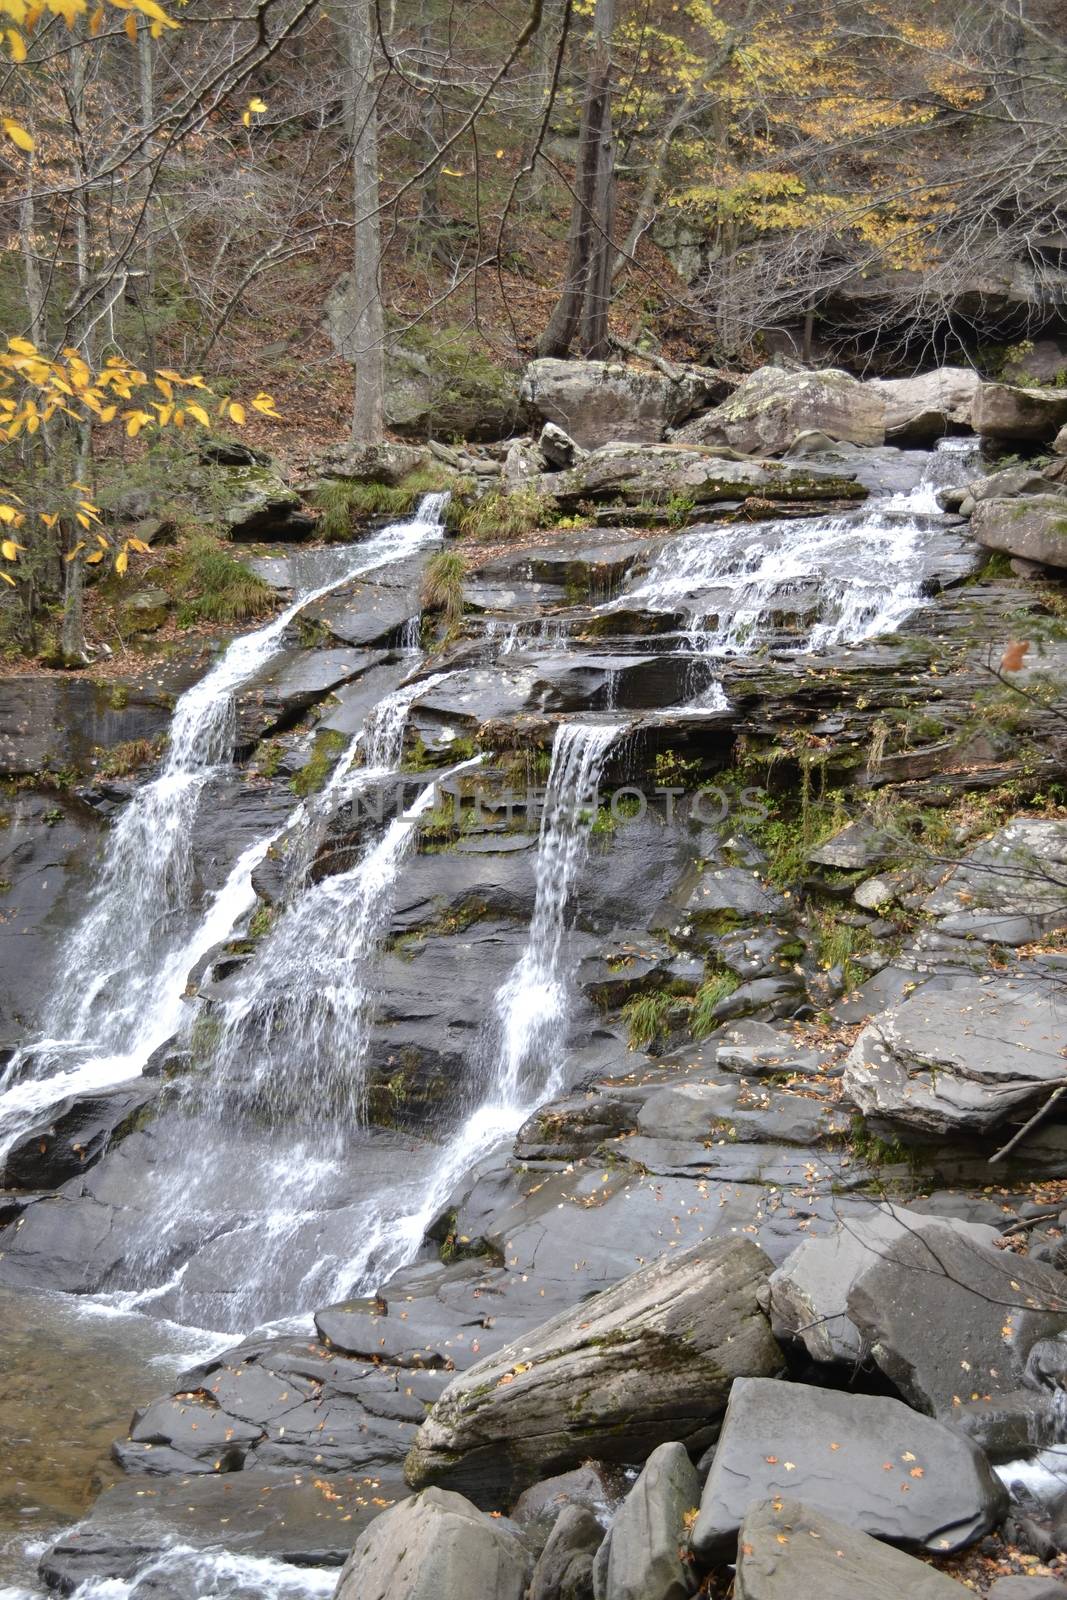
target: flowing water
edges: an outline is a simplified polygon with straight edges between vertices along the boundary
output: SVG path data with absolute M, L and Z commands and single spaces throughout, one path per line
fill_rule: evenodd
M 432 783 L 382 827 L 369 825 L 356 862 L 340 873 L 313 882 L 314 861 L 339 807 L 356 805 L 397 774 L 407 710 L 437 679 L 423 679 L 383 701 L 341 756 L 322 795 L 289 819 L 288 903 L 249 961 L 228 982 L 208 1017 L 217 1037 L 154 1131 L 151 1193 L 136 1192 L 126 1264 L 111 1304 L 190 1324 L 246 1332 L 265 1320 L 374 1288 L 417 1254 L 426 1232 L 465 1175 L 565 1083 L 569 1004 L 567 916 L 586 855 L 602 768 L 625 728 L 617 721 L 558 726 L 538 840 L 533 914 L 521 954 L 487 1005 L 487 1021 L 437 1143 L 366 1131 L 364 1065 L 380 944 L 389 927 L 398 879 L 436 790 Z M 187 971 L 252 905 L 251 874 L 284 828 L 249 847 L 191 930 L 192 838 L 206 785 L 233 754 L 233 694 L 280 650 L 284 629 L 304 604 L 369 568 L 408 555 L 437 536 L 441 505 L 425 503 L 416 521 L 378 534 L 343 575 L 303 595 L 269 626 L 236 643 L 178 707 L 170 753 L 158 778 L 139 793 L 115 828 L 93 906 L 66 953 L 80 962 L 86 980 L 52 1009 L 48 1032 L 76 1042 L 91 1071 L 106 1061 L 112 1080 L 139 1071 L 149 1053 L 176 1030 Z M 695 654 L 711 662 L 786 637 L 788 650 L 823 649 L 890 631 L 922 602 L 921 547 L 936 488 L 960 473 L 961 462 L 946 448 L 919 489 L 845 516 L 705 530 L 674 539 L 622 603 L 683 613 Z M 175 1548 L 160 1567 L 200 1594 L 270 1594 L 290 1600 L 327 1592 L 333 1577 Z M 47 1086 L 24 1075 L 7 1092 L 54 1098 L 66 1065 L 52 1044 Z M 127 1600 L 129 1584 L 85 1586 L 78 1600 Z M 499 655 L 527 644 L 525 625 L 494 640 Z
M 910 492 L 874 499 L 862 509 L 840 515 L 704 527 L 666 544 L 646 576 L 626 594 L 624 604 L 683 613 L 692 649 L 710 659 L 751 654 L 767 644 L 787 653 L 816 652 L 858 643 L 892 632 L 923 603 L 923 553 L 930 540 L 930 517 L 938 515 L 937 489 L 966 480 L 974 466 L 975 441 L 950 439 L 932 454 L 921 482 Z
M 234 694 L 263 670 L 283 648 L 286 629 L 306 606 L 361 575 L 408 557 L 439 538 L 448 495 L 428 495 L 411 521 L 386 527 L 366 542 L 343 552 L 341 571 L 299 595 L 266 626 L 233 641 L 213 668 L 178 700 L 167 751 L 159 776 L 138 789 L 112 829 L 90 908 L 59 954 L 57 994 L 44 1019 L 43 1038 L 15 1057 L 0 1080 L 0 1152 L 40 1109 L 70 1092 L 114 1084 L 139 1074 L 152 1052 L 175 1032 L 182 1015 L 182 994 L 188 972 L 252 905 L 251 875 L 281 831 L 276 829 L 243 852 L 222 889 L 197 918 L 192 854 L 205 789 L 232 761 L 235 735 Z

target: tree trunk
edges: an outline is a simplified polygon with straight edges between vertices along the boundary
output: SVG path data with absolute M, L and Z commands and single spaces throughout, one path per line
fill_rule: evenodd
M 611 238 L 614 184 L 614 146 L 611 115 L 611 43 L 614 20 L 614 0 L 597 0 L 594 22 L 593 47 L 579 136 L 579 148 L 566 271 L 562 292 L 537 347 L 537 355 L 565 357 L 577 337 L 587 356 L 607 353 L 607 317 L 611 295 L 611 277 L 615 253 Z
M 374 80 L 374 43 L 373 0 L 354 0 L 347 13 L 350 78 L 350 115 L 352 134 L 353 191 L 354 216 L 352 265 L 349 300 L 350 314 L 347 343 L 354 366 L 352 441 L 356 445 L 380 443 L 384 436 L 384 317 L 380 279 L 381 255 L 376 88 Z

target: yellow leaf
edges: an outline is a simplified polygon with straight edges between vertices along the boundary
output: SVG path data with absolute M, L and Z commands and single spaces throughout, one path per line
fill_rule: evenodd
M 16 587 L 15 580 L 6 573 L 0 570 L 0 578 L 11 587 Z
M 462 178 L 466 176 L 466 173 L 446 167 L 442 167 L 442 171 L 444 175 L 456 178 Z
M 190 402 L 185 408 L 188 414 L 204 426 L 210 426 L 210 419 L 206 410 L 200 404 Z
M 17 63 L 21 63 L 26 60 L 27 52 L 25 41 L 20 33 L 16 29 L 10 28 L 6 30 L 9 43 L 12 60 Z
M 0 545 L 0 550 L 5 560 L 12 561 L 17 560 L 18 553 L 26 548 L 17 543 L 13 540 L 8 539 L 3 541 Z
M 248 104 L 248 111 L 254 113 L 259 114 L 266 113 L 268 108 L 267 105 L 259 96 L 251 98 Z
M 91 527 L 91 523 L 89 517 L 81 513 L 76 513 L 76 520 L 84 529 L 89 530 Z
M 115 570 L 120 576 L 125 574 L 128 566 L 128 552 L 124 549 L 118 555 L 115 562 Z
M 47 528 L 53 528 L 58 520 L 58 513 L 39 513 L 39 519 Z
M 79 541 L 65 557 L 65 561 L 68 563 L 74 559 L 85 547 L 85 541 Z
M 171 369 L 157 369 L 157 379 L 160 378 L 164 379 L 171 383 L 180 383 L 184 381 L 179 373 Z
M 246 127 L 251 127 L 251 113 L 246 110 L 242 115 L 241 122 Z
M 173 389 L 171 383 L 161 375 L 157 374 L 154 379 L 155 385 L 163 395 L 165 399 L 169 401 L 173 399 Z
M 103 559 L 105 553 L 101 550 L 97 550 L 86 557 L 86 565 L 92 565 L 99 564 Z
M 180 27 L 155 0 L 131 0 L 131 2 L 141 13 L 160 26 L 175 29 Z
M 144 541 L 135 537 L 131 537 L 126 540 L 129 547 L 138 553 L 148 553 L 151 547 Z
M 246 419 L 246 414 L 243 406 L 236 402 L 230 402 L 228 406 L 228 416 L 234 423 L 240 426 L 245 424 Z
M 0 523 L 13 523 L 18 515 L 17 511 L 15 507 L 7 504 L 0 504 Z
M 136 43 L 138 32 L 138 24 L 136 19 L 131 13 L 125 17 L 123 26 L 126 33 L 131 42 Z
M 4 117 L 2 121 L 3 131 L 12 142 L 20 149 L 28 153 L 32 153 L 34 149 L 34 139 L 25 129 L 11 119 Z
M 98 6 L 91 16 L 88 27 L 90 37 L 97 37 L 102 27 L 104 19 L 104 10 L 103 6 Z
M 105 423 L 111 422 L 117 414 L 117 405 L 111 404 L 101 409 L 99 415 L 101 421 Z
M 279 415 L 275 408 L 275 402 L 272 396 L 261 391 L 252 402 L 253 408 L 265 415 L 280 421 Z

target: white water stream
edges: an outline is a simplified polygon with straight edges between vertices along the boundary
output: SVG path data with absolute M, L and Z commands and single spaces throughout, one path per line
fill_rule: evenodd
M 233 641 L 212 669 L 180 698 L 174 714 L 166 757 L 158 777 L 138 789 L 112 829 L 90 908 L 61 951 L 57 969 L 63 975 L 44 1020 L 43 1037 L 16 1056 L 0 1078 L 0 1155 L 39 1113 L 68 1094 L 113 1085 L 139 1075 L 153 1051 L 175 1033 L 183 1017 L 182 997 L 188 972 L 254 903 L 250 877 L 284 827 L 249 845 L 198 920 L 194 919 L 193 847 L 205 789 L 232 759 L 235 733 L 234 694 L 263 670 L 283 648 L 286 629 L 305 607 L 357 577 L 406 558 L 439 539 L 448 495 L 426 495 L 412 520 L 387 527 L 346 553 L 342 572 L 297 597 L 267 625 Z

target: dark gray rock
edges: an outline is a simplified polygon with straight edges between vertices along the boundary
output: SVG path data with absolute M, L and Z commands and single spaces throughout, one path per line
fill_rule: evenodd
M 113 1144 L 133 1128 L 142 1112 L 158 1098 L 160 1083 L 140 1078 L 129 1084 L 89 1094 L 66 1097 L 9 1145 L 0 1163 L 0 1183 L 16 1189 L 53 1189 L 91 1166 Z
M 529 1575 L 529 1558 L 520 1540 L 508 1527 L 484 1515 L 460 1495 L 432 1487 L 396 1505 L 375 1520 L 357 1542 L 340 1575 L 335 1600 L 473 1600 L 523 1600 Z
M 1067 1004 L 1059 987 L 1023 970 L 1018 978 L 960 977 L 947 990 L 927 985 L 875 1019 L 860 1034 L 849 1057 L 844 1077 L 845 1091 L 866 1115 L 880 1116 L 900 1125 L 940 1134 L 990 1129 L 1015 1110 L 1026 1110 L 1064 1076 L 1062 1045 L 1067 1033 Z
M 21 777 L 48 771 L 92 771 L 95 755 L 114 746 L 140 740 L 155 740 L 168 728 L 171 700 L 157 689 L 121 683 L 95 683 L 83 677 L 37 676 L 11 676 L 0 680 L 0 776 Z
M 292 650 L 273 661 L 265 671 L 242 688 L 236 699 L 239 741 L 245 746 L 292 726 L 305 712 L 337 688 L 352 681 L 384 661 L 384 652 L 339 648 L 308 651 Z
M 569 1505 L 560 1513 L 534 1569 L 527 1600 L 593 1600 L 593 1564 L 595 1555 L 603 1539 L 603 1529 L 593 1514 L 582 1506 Z
M 899 1600 L 905 1595 L 914 1600 L 964 1600 L 972 1591 L 930 1566 L 795 1499 L 778 1496 L 753 1505 L 745 1516 L 740 1532 L 734 1592 L 738 1600 L 854 1600 L 860 1594 L 867 1600 Z M 1005 1596 L 1002 1600 L 1023 1600 L 1023 1596 Z
M 758 1378 L 735 1381 L 691 1541 L 699 1560 L 709 1563 L 732 1559 L 740 1526 L 753 1504 L 775 1496 L 796 1496 L 816 1510 L 831 1511 L 849 1525 L 895 1544 L 947 1554 L 966 1546 L 999 1524 L 1006 1506 L 1006 1495 L 979 1450 L 969 1439 L 892 1399 L 857 1395 Z
M 847 1294 L 848 1314 L 865 1339 L 876 1362 L 912 1405 L 949 1421 L 960 1402 L 995 1396 L 1023 1387 L 1039 1341 L 1058 1339 L 1067 1360 L 1067 1279 L 1052 1268 L 1004 1252 L 938 1223 L 910 1223 L 907 1233 L 895 1239 L 853 1279 Z
M 242 542 L 285 540 L 294 541 L 314 536 L 315 520 L 305 510 L 299 492 L 289 487 L 270 467 L 256 466 L 232 466 L 219 475 L 232 498 L 221 514 L 221 520 L 231 539 Z
M 713 1240 L 661 1258 L 588 1303 L 563 1313 L 453 1380 L 423 1425 L 405 1468 L 414 1487 L 434 1482 L 455 1484 L 485 1506 L 505 1503 L 530 1482 L 592 1456 L 610 1461 L 643 1460 L 656 1445 L 674 1437 L 697 1448 L 709 1440 L 735 1375 L 779 1371 L 782 1358 L 756 1301 L 769 1263 L 761 1251 L 747 1240 Z
M 1049 1577 L 1008 1576 L 997 1579 L 987 1592 L 987 1600 L 1067 1600 L 1067 1585 Z
M 935 1249 L 939 1234 L 962 1233 L 989 1247 L 998 1236 L 996 1228 L 946 1219 L 932 1219 L 886 1201 L 862 1215 L 851 1216 L 830 1234 L 805 1240 L 770 1277 L 770 1312 L 772 1328 L 778 1338 L 798 1337 L 815 1361 L 860 1363 L 867 1355 L 866 1339 L 849 1315 L 849 1294 L 855 1282 L 873 1265 L 919 1228 L 928 1230 Z
M 793 1036 L 764 1022 L 747 1019 L 727 1025 L 715 1036 L 716 1062 L 722 1071 L 749 1076 L 788 1074 L 810 1074 L 818 1072 L 821 1064 L 819 1053 L 813 1049 L 798 1044 Z
M 861 819 L 848 824 L 809 853 L 808 860 L 814 864 L 849 870 L 877 868 L 899 853 L 900 845 L 871 822 Z
M 594 1600 L 687 1600 L 697 1589 L 695 1573 L 684 1557 L 687 1534 L 687 1515 L 695 1511 L 700 1499 L 700 1481 L 684 1446 L 669 1442 L 658 1447 L 649 1457 L 636 1482 L 614 1516 L 594 1564 Z
M 690 379 L 675 380 L 655 371 L 621 363 L 543 358 L 530 362 L 525 371 L 520 391 L 523 402 L 536 418 L 565 430 L 579 445 L 589 449 L 613 441 L 659 441 L 670 423 L 689 413 L 699 395 Z
M 578 466 L 533 480 L 535 488 L 556 498 L 566 509 L 585 501 L 632 505 L 665 504 L 672 495 L 685 495 L 701 506 L 739 503 L 749 497 L 766 503 L 769 515 L 776 504 L 865 499 L 866 493 L 849 471 L 830 472 L 809 464 L 738 458 L 735 452 L 695 444 L 673 445 L 644 445 L 608 444 L 594 450 Z

